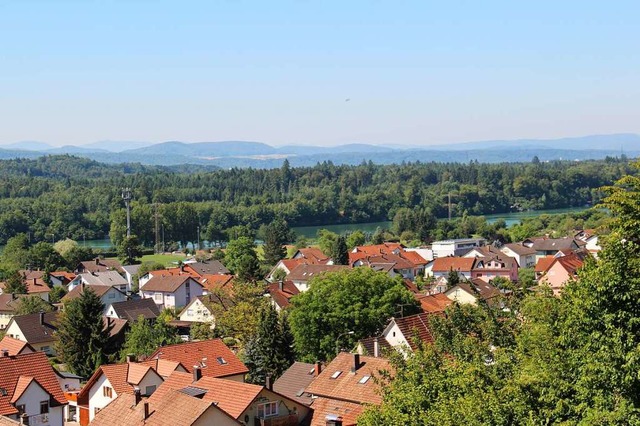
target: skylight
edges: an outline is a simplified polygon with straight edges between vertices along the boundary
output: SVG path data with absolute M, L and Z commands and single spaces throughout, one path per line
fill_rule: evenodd
M 331 377 L 331 379 L 336 379 L 341 375 L 342 371 L 336 371 L 336 373 L 335 371 Z
M 365 384 L 370 378 L 370 376 L 366 375 L 364 376 L 360 379 L 358 383 L 361 384 Z
M 228 363 L 227 362 L 223 357 L 217 357 L 217 361 L 220 365 L 224 365 Z

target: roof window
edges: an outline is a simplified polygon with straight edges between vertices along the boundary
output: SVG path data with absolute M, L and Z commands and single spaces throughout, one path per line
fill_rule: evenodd
M 336 371 L 336 373 L 335 371 L 331 377 L 331 379 L 336 379 L 341 375 L 342 371 Z
M 367 382 L 370 378 L 370 376 L 366 375 L 364 376 L 360 379 L 358 383 L 360 384 L 364 384 L 367 383 Z
M 222 357 L 217 357 L 217 362 L 221 365 L 226 365 L 227 363 L 227 361 Z

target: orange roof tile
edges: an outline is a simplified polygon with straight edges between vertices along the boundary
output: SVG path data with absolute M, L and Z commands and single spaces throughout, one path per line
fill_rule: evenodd
M 281 283 L 276 282 L 268 285 L 267 290 L 270 295 L 276 304 L 281 308 L 287 308 L 290 304 L 290 299 L 301 292 L 298 289 L 293 283 L 292 281 L 283 281 L 282 284 L 282 289 L 280 289 Z
M 233 283 L 234 275 L 228 274 L 205 274 L 200 281 L 206 290 L 211 291 L 224 288 L 231 287 Z
M 218 407 L 227 413 L 232 417 L 237 419 L 252 403 L 264 388 L 263 386 L 240 382 L 209 377 L 203 377 L 192 385 L 196 387 L 208 390 L 202 400 L 216 402 Z
M 13 404 L 20 399 L 21 396 L 31 383 L 31 382 L 35 380 L 33 377 L 27 376 L 19 376 L 18 380 L 14 389 L 13 396 L 11 399 L 11 403 Z
M 313 411 L 310 423 L 310 426 L 326 426 L 326 416 L 333 415 L 341 417 L 343 426 L 353 426 L 357 424 L 357 419 L 364 410 L 364 408 L 361 404 L 321 397 L 319 397 L 314 399 L 311 407 Z
M 322 252 L 323 251 L 316 247 L 309 247 L 305 248 L 301 248 L 294 254 L 293 258 L 305 259 L 307 264 L 325 264 L 331 260 L 331 259 Z
M 434 272 L 447 272 L 451 270 L 463 272 L 469 272 L 471 271 L 476 260 L 475 258 L 451 257 L 442 257 L 434 259 L 432 270 Z
M 18 355 L 22 353 L 31 353 L 36 351 L 29 343 L 13 338 L 9 336 L 5 335 L 1 341 L 0 339 L 0 350 L 7 350 L 9 356 L 13 356 Z
M 423 311 L 427 313 L 433 313 L 446 311 L 444 310 L 453 303 L 444 293 L 438 293 L 431 295 L 416 294 L 415 297 L 419 302 Z
M 420 254 L 414 251 L 402 251 L 401 253 L 400 251 L 400 256 L 405 258 L 406 259 L 410 262 L 417 266 L 424 265 L 425 265 L 429 262 L 423 258 Z
M 400 250 L 404 250 L 404 245 L 397 243 L 389 243 L 385 242 L 385 243 L 375 245 L 371 245 L 359 246 L 355 248 L 355 252 L 360 252 L 368 254 L 366 255 L 387 254 L 394 252 L 392 251 Z
M 359 367 L 355 372 L 351 372 L 354 362 L 355 354 L 342 352 L 331 362 L 311 384 L 306 391 L 315 395 L 358 403 L 366 403 L 377 404 L 381 403 L 382 399 L 378 391 L 378 386 L 372 378 L 361 384 L 364 376 L 379 376 L 379 370 L 391 371 L 391 366 L 386 359 L 367 356 L 360 356 Z M 336 377 L 337 372 L 341 373 Z
M 202 371 L 203 376 L 216 377 L 223 377 L 247 373 L 248 369 L 232 351 L 223 343 L 221 339 L 214 339 L 197 342 L 190 342 L 160 347 L 148 358 L 160 358 L 180 362 L 188 372 L 192 372 L 194 365 L 200 365 L 204 364 Z M 217 359 L 220 357 L 223 363 Z
M 555 260 L 556 258 L 553 256 L 546 256 L 539 259 L 538 260 L 535 267 L 535 272 L 542 273 L 546 272 Z
M 162 359 L 150 359 L 138 363 L 142 365 L 147 365 L 153 368 L 161 377 L 166 378 L 172 375 L 175 371 L 179 371 L 180 368 L 184 369 L 184 367 L 178 362 Z
M 421 342 L 426 344 L 431 343 L 435 340 L 431 331 L 429 322 L 430 318 L 433 314 L 429 313 L 422 313 L 401 318 L 394 318 L 393 320 L 400 330 L 407 341 L 412 350 L 418 350 L 418 345 L 416 339 Z

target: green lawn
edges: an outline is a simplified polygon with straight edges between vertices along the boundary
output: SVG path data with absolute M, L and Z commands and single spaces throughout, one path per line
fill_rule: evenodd
M 156 262 L 164 264 L 166 266 L 175 266 L 174 262 L 183 261 L 187 258 L 185 255 L 161 254 L 153 254 L 151 255 L 146 255 L 141 258 L 141 262 Z

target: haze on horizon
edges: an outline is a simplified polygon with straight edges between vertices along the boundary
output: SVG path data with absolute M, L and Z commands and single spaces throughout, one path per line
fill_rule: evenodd
M 57 145 L 79 145 L 104 140 L 163 142 L 169 140 L 192 141 L 250 140 L 276 145 L 297 144 L 332 145 L 348 143 L 423 145 L 490 139 L 548 138 L 611 133 L 640 133 L 640 30 L 637 25 L 640 3 L 628 0 L 611 3 L 592 1 L 485 2 L 379 1 L 326 2 L 128 1 L 10 1 L 0 3 L 0 55 L 2 67 L 0 82 L 0 145 L 31 139 Z

